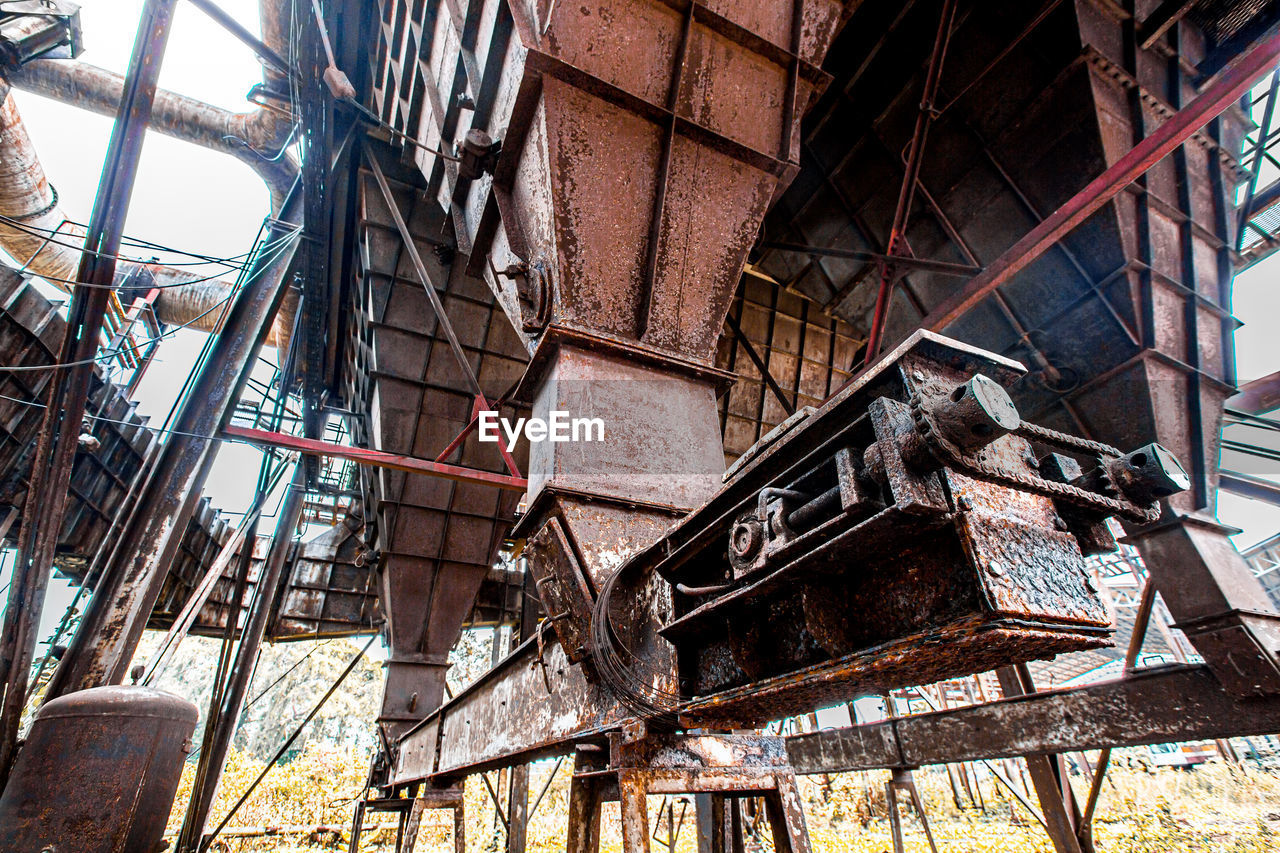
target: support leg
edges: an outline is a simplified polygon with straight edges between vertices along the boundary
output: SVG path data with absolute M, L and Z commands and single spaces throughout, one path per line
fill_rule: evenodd
M 730 822 L 731 848 L 731 853 L 745 853 L 745 844 L 742 814 L 743 805 L 741 798 L 735 797 L 731 800 L 731 818 Z
M 695 794 L 698 853 L 725 853 L 726 829 L 726 820 L 725 797 L 721 794 Z
M 623 846 L 624 853 L 649 853 L 649 825 L 647 813 L 646 790 L 646 780 L 643 773 L 634 771 L 622 771 L 618 775 L 619 800 L 620 804 Z
M 887 807 L 894 849 L 894 853 L 904 853 L 904 843 L 901 821 L 898 806 L 895 781 L 888 781 L 885 786 Z
M 1024 760 L 1040 803 L 1045 825 L 1056 853 L 1092 853 L 1091 849 L 1082 847 L 1077 831 L 1080 813 L 1065 776 L 1059 772 L 1058 756 L 1028 755 Z M 1035 691 L 1033 687 L 1016 667 L 1001 667 L 997 672 L 1003 693 L 1009 697 L 1022 695 Z
M 399 853 L 404 853 L 404 845 L 406 825 L 409 814 L 408 810 L 402 810 L 396 811 L 396 837 L 395 850 Z
M 348 849 L 348 853 L 357 853 L 362 829 L 365 810 L 365 803 L 361 801 L 356 804 L 351 833 L 351 837 Z
M 598 853 L 600 838 L 600 809 L 601 795 L 600 786 L 597 781 L 580 779 L 575 776 L 571 783 L 567 834 L 566 853 Z
M 424 800 L 420 798 L 415 798 L 403 823 L 403 832 L 395 853 L 413 853 L 424 807 Z
M 932 853 L 938 853 L 938 849 L 930 829 L 925 808 L 913 778 L 909 782 L 909 792 L 913 805 L 920 820 Z
M 508 805 L 507 853 L 525 853 L 529 798 L 529 768 L 527 764 L 522 764 L 512 768 Z
M 811 853 L 806 821 L 803 806 L 794 775 L 790 773 L 779 774 L 775 778 L 776 789 L 765 798 L 766 806 L 774 838 L 776 853 Z
M 776 853 L 810 853 L 810 850 L 803 810 L 793 777 L 778 776 L 776 789 L 767 793 L 763 797 L 767 816 L 772 833 L 774 846 Z

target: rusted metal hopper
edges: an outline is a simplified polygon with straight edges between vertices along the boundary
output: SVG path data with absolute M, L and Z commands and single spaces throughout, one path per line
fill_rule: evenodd
M 846 8 L 833 0 L 667 3 L 656 0 L 598 0 L 579 4 L 473 4 L 463 13 L 449 3 L 428 3 L 420 15 L 389 6 L 383 48 L 405 58 L 404 73 L 374 80 L 374 106 L 384 119 L 421 143 L 408 150 L 437 209 L 437 234 L 453 238 L 460 255 L 453 268 L 435 271 L 450 290 L 466 286 L 460 268 L 485 279 L 531 357 L 519 385 L 506 396 L 544 417 L 557 410 L 605 420 L 603 441 L 573 445 L 544 442 L 530 447 L 528 508 L 514 536 L 531 538 L 543 596 L 571 604 L 574 619 L 555 622 L 574 660 L 582 660 L 585 620 L 597 587 L 616 566 L 716 490 L 724 467 L 715 399 L 733 377 L 713 367 L 716 343 L 747 254 L 769 204 L 799 167 L 799 118 L 827 78 L 819 67 Z M 425 568 L 387 577 L 392 633 L 416 617 L 451 638 L 454 621 L 426 615 L 446 606 Z M 456 534 L 405 526 L 407 507 L 392 527 L 384 524 L 378 535 L 402 537 L 397 560 L 410 562 Z M 393 440 L 384 424 L 404 404 L 383 393 L 370 398 L 385 443 Z M 553 560 L 567 567 L 574 589 L 548 583 Z M 432 152 L 445 139 L 457 140 L 461 162 Z M 449 584 L 454 608 L 476 583 Z M 381 218 L 382 199 L 365 206 L 371 218 Z M 491 399 L 504 389 L 484 386 Z

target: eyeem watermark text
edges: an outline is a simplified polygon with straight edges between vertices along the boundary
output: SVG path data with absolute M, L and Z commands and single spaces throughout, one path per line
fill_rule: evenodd
M 480 411 L 478 422 L 478 440 L 484 442 L 499 442 L 504 436 L 507 451 L 511 451 L 522 434 L 529 442 L 553 442 L 604 441 L 604 422 L 602 418 L 572 418 L 568 411 L 552 410 L 548 419 L 535 417 L 527 418 L 517 418 L 514 423 L 502 417 L 495 411 Z

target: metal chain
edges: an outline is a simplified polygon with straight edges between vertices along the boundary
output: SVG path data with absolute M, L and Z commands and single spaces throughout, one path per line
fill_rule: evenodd
M 1023 421 L 1014 434 L 1027 439 L 1069 450 L 1074 450 L 1101 456 L 1122 457 L 1123 453 L 1111 445 L 1075 436 L 1042 426 Z
M 1150 523 L 1160 518 L 1159 504 L 1144 507 L 1127 500 L 1109 497 L 1072 485 L 1005 470 L 964 453 L 935 429 L 918 395 L 913 394 L 910 403 L 912 415 L 917 430 L 937 458 L 971 476 L 1012 488 L 1021 489 L 1111 515 L 1118 515 L 1138 523 Z M 1025 424 L 1014 433 L 1063 448 L 1119 457 L 1119 452 L 1107 445 L 1082 439 L 1032 424 Z

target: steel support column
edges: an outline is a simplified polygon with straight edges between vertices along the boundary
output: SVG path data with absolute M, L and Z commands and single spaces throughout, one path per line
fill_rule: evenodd
M 7 777 L 16 749 L 16 741 L 46 588 L 61 529 L 73 464 L 104 319 L 109 304 L 119 248 L 147 128 L 151 116 L 161 62 L 168 38 L 175 0 L 149 0 L 143 10 L 86 237 L 65 337 L 52 382 L 33 464 L 0 650 L 0 668 L 6 688 L 0 712 L 0 787 Z
M 902 247 L 913 201 L 917 190 L 917 184 L 927 136 L 934 117 L 934 106 L 955 12 L 955 0 L 943 0 L 938 28 L 927 68 L 926 78 L 913 132 L 909 145 L 905 169 L 886 249 L 889 260 L 881 262 L 881 276 L 864 358 L 866 364 L 873 363 L 878 357 L 892 293 L 895 271 L 893 257 Z
M 1056 754 L 1036 754 L 1023 757 L 1040 803 L 1045 828 L 1057 853 L 1092 853 L 1092 845 L 1084 845 L 1076 833 L 1080 822 L 1080 812 L 1066 775 L 1061 757 Z M 1010 698 L 1036 693 L 1025 666 L 998 668 L 997 674 L 1003 693 Z
M 243 630 L 218 717 L 216 729 L 201 756 L 197 776 L 204 783 L 193 790 L 176 850 L 180 853 L 198 850 L 226 758 L 239 721 L 271 610 L 287 561 L 306 494 L 305 466 L 298 464 L 277 516 L 277 523 L 269 553 L 257 584 L 251 610 Z M 229 619 L 236 620 L 238 613 L 233 611 Z
M 217 434 L 232 410 L 284 295 L 292 256 L 291 228 L 300 215 L 300 190 L 296 183 L 276 220 L 271 223 L 264 249 L 257 252 L 225 323 L 174 422 L 174 428 L 139 499 L 121 533 L 77 633 L 49 687 L 46 699 L 98 685 L 122 681 L 189 518 L 190 498 L 202 488 L 209 467 L 205 464 L 218 445 Z
M 529 814 L 529 765 L 523 763 L 513 766 L 510 778 L 508 807 L 506 853 L 526 853 L 527 825 Z

